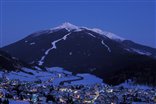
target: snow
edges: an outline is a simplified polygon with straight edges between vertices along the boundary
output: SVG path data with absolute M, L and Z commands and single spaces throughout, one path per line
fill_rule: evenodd
M 59 85 L 61 83 L 59 82 L 65 81 L 79 79 L 75 76 L 69 76 L 67 77 L 57 78 L 54 80 L 53 80 L 52 84 L 55 85 Z
M 67 35 L 68 36 L 72 33 L 69 33 L 67 34 L 61 39 L 66 40 L 67 39 Z
M 114 33 L 103 31 L 101 29 L 95 28 L 91 28 L 93 29 L 85 27 L 81 26 L 82 27 L 76 26 L 68 22 L 66 22 L 61 25 L 57 27 L 49 29 L 51 30 L 51 31 L 60 29 L 64 29 L 64 28 L 69 31 L 73 30 L 76 31 L 83 31 L 81 30 L 86 29 L 97 33 L 101 35 L 103 35 L 109 38 L 114 40 L 121 41 L 125 40 L 125 39 L 114 34 Z M 94 37 L 95 37 L 95 36 L 89 33 L 88 34 L 90 35 Z
M 11 72 L 7 74 L 7 76 L 8 78 L 13 80 L 18 79 L 22 81 L 31 81 L 35 80 L 35 77 L 31 75 L 27 74 L 23 72 Z
M 100 42 L 106 47 L 109 52 L 111 52 L 111 50 L 109 46 L 105 44 L 103 40 Z
M 27 41 L 26 39 L 25 43 L 29 42 Z
M 72 74 L 72 72 L 70 72 L 60 67 L 53 67 L 49 68 L 46 68 L 48 72 L 57 72 L 62 73 L 60 72 L 68 74 Z
M 38 70 L 42 70 L 42 69 L 36 66 L 34 67 Z
M 116 40 L 122 41 L 126 39 L 123 38 L 118 36 L 113 33 L 109 32 L 108 32 L 105 34 L 104 35 L 111 39 Z
M 75 76 L 80 76 L 84 78 L 83 80 L 75 81 L 71 82 L 72 85 L 82 85 L 80 84 L 86 85 L 90 85 L 98 83 L 103 83 L 103 80 L 91 74 L 87 73 L 83 74 L 78 74 Z
M 31 103 L 24 101 L 22 101 L 18 100 L 20 101 L 16 100 L 17 101 L 13 100 L 9 100 L 9 104 L 29 104 Z
M 27 69 L 27 68 L 25 68 L 23 69 L 24 71 L 33 73 L 33 75 L 31 75 L 31 77 L 33 76 L 34 77 L 34 79 L 48 80 L 49 78 L 51 78 L 51 77 L 56 77 L 57 75 L 56 73 L 51 73 L 47 71 L 38 71 L 38 70 L 36 71 L 36 70 Z M 58 73 L 59 73 L 59 72 Z M 30 76 L 30 75 L 29 76 Z
M 138 53 L 138 54 L 150 56 L 151 54 L 151 53 L 140 50 L 132 48 L 132 50 Z
M 132 102 L 132 104 L 148 104 L 145 102 Z
M 38 60 L 39 64 L 39 65 L 43 65 L 45 58 L 49 53 L 50 51 L 57 48 L 56 46 L 56 42 L 57 43 L 62 40 L 66 40 L 67 39 L 67 35 L 68 36 L 72 33 L 69 33 L 67 34 L 61 38 L 52 42 L 51 45 L 52 43 L 52 47 L 46 50 L 44 56 L 43 55 L 39 61 Z
M 123 38 L 118 36 L 113 33 L 109 32 L 103 31 L 102 30 L 97 28 L 92 28 L 94 29 L 89 29 L 95 32 L 106 36 L 111 39 L 123 41 L 125 39 Z
M 94 29 L 89 29 L 97 33 L 101 34 L 105 34 L 105 32 L 100 29 L 96 28 L 92 28 Z
M 108 38 L 118 41 L 122 41 L 126 39 L 123 38 L 118 36 L 113 33 L 105 31 L 100 30 L 102 29 L 94 28 L 89 28 L 81 26 L 77 26 L 72 24 L 68 22 L 66 22 L 61 25 L 56 27 L 41 31 L 36 32 L 31 35 L 34 37 L 47 33 L 47 34 L 52 33 L 55 31 L 62 29 L 65 29 L 69 32 L 74 31 L 72 32 L 76 32 L 84 30 L 84 29 L 92 31 L 104 36 L 108 37 Z M 95 36 L 92 35 L 94 38 Z M 92 34 L 88 34 L 90 35 Z
M 1 77 L 4 72 L 2 71 L 0 71 L 0 75 Z
M 17 71 L 12 71 L 8 73 L 5 74 L 8 78 L 14 80 L 15 79 L 19 79 L 21 81 L 34 81 L 39 79 L 43 81 L 45 81 L 51 78 L 51 77 L 55 77 L 58 75 L 54 73 L 50 73 L 47 71 L 42 71 L 34 70 L 26 68 L 24 68 L 21 70 L 26 71 L 24 72 L 23 72 L 21 71 L 15 72 Z M 3 77 L 1 76 L 5 73 L 4 72 L 0 71 L 0 77 Z M 26 72 L 32 72 L 31 73 L 33 74 L 24 73 Z
M 89 35 L 95 38 L 97 36 L 92 35 L 94 34 L 88 33 Z
M 72 52 L 69 52 L 70 57 L 72 54 Z
M 12 71 L 8 73 L 5 74 L 7 77 L 8 78 L 11 80 L 19 79 L 21 81 L 29 81 L 27 82 L 39 80 L 43 81 L 47 81 L 52 78 L 54 78 L 54 80 L 50 83 L 54 85 L 58 85 L 61 83 L 59 82 L 65 81 L 78 79 L 78 77 L 73 75 L 72 76 L 72 72 L 67 71 L 62 68 L 58 67 L 53 67 L 51 68 L 47 68 L 47 71 L 32 70 L 32 69 L 25 68 L 21 69 L 26 72 L 18 71 L 19 72 Z M 1 78 L 4 73 L 5 72 L 0 71 L 0 72 L 0 76 Z M 62 77 L 58 77 L 59 73 Z M 66 73 L 69 76 L 65 76 Z M 29 73 L 33 73 L 31 74 L 27 74 Z M 27 72 L 28 72 L 28 73 L 24 73 Z
M 72 86 L 73 85 L 82 85 L 80 84 L 88 85 L 92 85 L 98 83 L 102 83 L 103 81 L 103 80 L 93 75 L 87 73 L 83 74 L 72 75 L 72 72 L 67 71 L 62 68 L 58 67 L 54 67 L 50 68 L 47 68 L 47 71 L 31 70 L 33 69 L 23 68 L 22 70 L 26 72 L 19 71 L 18 72 L 12 71 L 8 73 L 5 74 L 7 77 L 8 78 L 11 80 L 19 79 L 21 81 L 26 81 L 30 82 L 32 81 L 41 80 L 43 83 L 43 81 L 47 81 L 52 78 L 54 78 L 51 83 L 51 84 L 55 85 L 59 85 L 61 83 L 59 82 L 65 81 L 69 82 L 71 81 Z M 0 76 L 1 78 L 4 72 L 0 71 Z M 27 72 L 29 72 L 33 74 L 24 73 Z M 70 80 L 76 80 L 78 81 L 72 81 Z M 58 76 L 61 75 L 61 77 Z M 83 78 L 83 79 L 80 78 L 84 77 Z M 67 84 L 69 83 L 64 83 Z
M 61 25 L 57 27 L 50 29 L 51 30 L 60 29 L 64 29 L 64 28 L 69 31 L 74 30 L 79 30 L 79 27 L 72 24 L 68 22 L 66 22 Z
M 31 43 L 29 44 L 32 45 L 36 44 L 37 43 L 33 42 Z
M 145 55 L 149 56 L 153 54 L 152 53 L 142 50 L 131 48 L 129 49 L 124 49 L 130 52 L 134 52 L 140 54 L 141 55 Z
M 110 39 L 116 40 L 117 41 L 121 41 L 126 40 L 124 38 L 120 37 L 113 33 L 105 31 L 101 31 L 103 30 L 96 28 L 90 29 L 92 28 L 83 27 L 82 28 L 92 31 L 101 35 L 103 35 L 109 38 Z
M 124 81 L 126 82 L 122 83 L 121 84 L 116 86 L 116 87 L 120 87 L 123 86 L 124 88 L 135 89 L 141 89 L 146 90 L 147 89 L 151 89 L 153 88 L 146 85 L 143 85 L 135 84 L 132 82 L 128 82 Z

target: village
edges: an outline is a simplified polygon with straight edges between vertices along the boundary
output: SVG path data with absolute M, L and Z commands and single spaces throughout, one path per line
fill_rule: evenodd
M 156 102 L 156 89 L 141 89 L 135 88 L 129 89 L 131 88 L 125 88 L 121 86 L 119 87 L 115 87 L 107 85 L 102 83 L 98 83 L 91 85 L 85 85 L 79 84 L 81 85 L 69 84 L 65 84 L 67 83 L 55 85 L 53 83 L 54 77 L 53 77 L 48 80 L 42 81 L 43 80 L 29 81 L 21 81 L 18 79 L 10 79 L 3 75 L 0 79 L 0 103 L 5 104 L 14 104 L 10 102 L 13 102 L 23 104 L 133 104 L 135 102 L 141 102 L 144 104 L 155 104 Z M 58 76 L 58 78 L 60 77 L 62 76 Z

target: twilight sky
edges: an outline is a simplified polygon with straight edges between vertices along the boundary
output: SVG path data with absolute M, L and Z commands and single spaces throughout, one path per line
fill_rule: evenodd
M 132 40 L 135 42 L 150 46 L 156 48 L 156 2 L 153 0 L 118 0 L 120 1 L 114 0 L 1 0 L 0 11 L 0 18 L 1 22 L 0 29 L 0 45 L 1 47 L 9 44 L 19 40 L 27 36 L 32 33 L 37 31 L 54 27 L 59 25 L 65 22 L 69 22 L 75 25 L 88 27 L 93 28 L 95 27 L 103 30 L 112 32 L 126 39 Z

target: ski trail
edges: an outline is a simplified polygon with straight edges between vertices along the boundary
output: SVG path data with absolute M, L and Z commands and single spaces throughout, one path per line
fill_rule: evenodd
M 46 50 L 44 56 L 42 56 L 40 60 L 38 62 L 39 65 L 43 65 L 45 58 L 49 53 L 50 51 L 57 48 L 56 46 L 56 42 L 57 43 L 62 40 L 66 40 L 67 38 L 71 33 L 69 33 L 67 34 L 61 38 L 52 42 L 51 45 L 52 43 L 52 47 Z
M 94 34 L 88 33 L 89 35 L 95 38 L 97 36 L 92 35 Z
M 100 42 L 106 47 L 109 52 L 111 52 L 111 51 L 110 47 L 106 44 L 105 44 L 103 40 Z

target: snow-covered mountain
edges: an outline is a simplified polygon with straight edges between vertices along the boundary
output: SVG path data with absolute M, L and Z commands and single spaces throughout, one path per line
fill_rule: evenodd
M 155 76 L 156 70 L 156 59 L 155 61 L 156 53 L 156 49 L 138 44 L 120 37 L 110 32 L 103 31 L 99 29 L 95 28 L 91 29 L 92 28 L 82 27 L 76 26 L 69 23 L 65 23 L 60 26 L 41 31 L 36 32 L 21 40 L 9 45 L 2 48 L 2 50 L 7 52 L 13 56 L 23 60 L 28 63 L 34 63 L 44 67 L 62 67 L 72 72 L 76 73 L 85 72 L 94 74 L 102 78 L 109 83 L 115 83 L 111 81 L 114 80 L 114 74 L 116 75 L 115 79 L 116 78 L 120 77 L 116 83 L 122 82 L 126 79 L 135 77 L 139 77 L 138 72 L 143 74 L 146 70 L 150 75 L 152 71 Z M 136 71 L 137 75 L 131 74 L 129 73 L 135 73 Z M 146 81 L 149 83 L 154 83 L 152 82 Z M 152 77 L 155 81 L 156 78 Z M 142 83 L 140 80 L 137 82 Z M 126 71 L 128 73 L 122 73 Z

